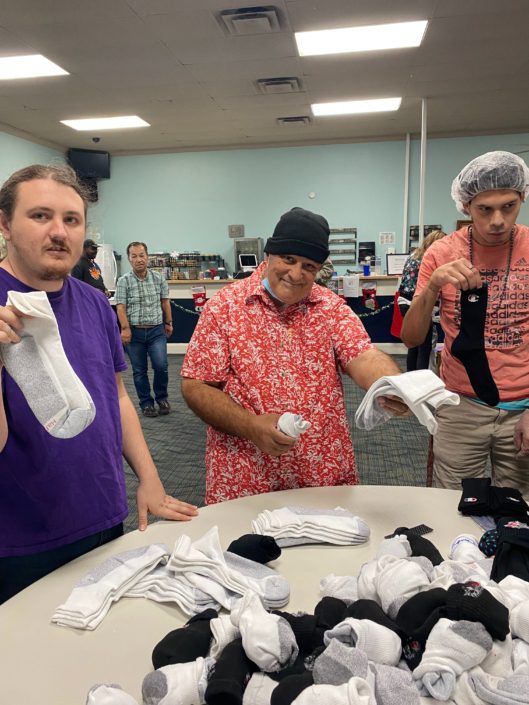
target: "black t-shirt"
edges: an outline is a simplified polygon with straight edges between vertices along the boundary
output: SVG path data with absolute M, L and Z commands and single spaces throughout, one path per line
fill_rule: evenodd
M 81 257 L 81 258 L 71 271 L 71 276 L 87 283 L 94 287 L 99 289 L 104 292 L 106 289 L 99 266 L 95 261 L 91 260 L 84 256 Z

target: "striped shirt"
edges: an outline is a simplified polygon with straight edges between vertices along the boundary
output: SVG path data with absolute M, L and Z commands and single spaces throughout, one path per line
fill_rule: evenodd
M 127 316 L 130 326 L 139 325 L 158 325 L 163 322 L 161 300 L 169 298 L 169 288 L 166 280 L 156 271 L 148 270 L 145 279 L 138 278 L 132 271 L 120 277 L 118 281 L 115 296 L 116 304 L 124 304 Z

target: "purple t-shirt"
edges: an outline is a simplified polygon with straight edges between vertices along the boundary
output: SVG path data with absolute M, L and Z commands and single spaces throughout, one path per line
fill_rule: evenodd
M 39 552 L 70 543 L 118 524 L 127 516 L 128 511 L 122 459 L 122 436 L 115 374 L 127 368 L 115 315 L 103 293 L 69 276 L 60 291 L 47 294 L 56 317 L 65 353 L 72 367 L 91 395 L 96 411 L 94 421 L 80 434 L 70 439 L 53 438 L 39 423 L 16 384 L 4 369 L 2 373 L 2 388 L 9 432 L 7 443 L 0 455 L 0 556 L 21 555 Z M 0 305 L 5 305 L 9 289 L 28 293 L 33 290 L 0 268 Z

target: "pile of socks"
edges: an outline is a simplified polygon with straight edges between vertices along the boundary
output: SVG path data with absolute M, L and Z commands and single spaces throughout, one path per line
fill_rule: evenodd
M 267 608 L 280 608 L 288 603 L 290 595 L 290 587 L 287 580 L 272 569 L 265 565 L 228 551 L 224 552 L 221 547 L 218 533 L 218 529 L 215 525 L 199 539 L 193 542 L 185 533 L 177 539 L 172 553 L 167 564 L 167 568 L 172 580 L 189 589 L 198 589 L 214 598 L 224 609 L 231 609 L 239 597 L 251 590 L 259 595 Z
M 329 509 L 295 506 L 289 506 L 274 510 L 266 510 L 260 513 L 252 523 L 252 529 L 255 534 L 272 536 L 280 547 L 284 547 L 305 544 L 324 543 L 340 545 L 351 545 L 364 543 L 368 540 L 370 533 L 369 527 L 363 519 L 342 508 Z
M 394 414 L 379 405 L 378 398 L 382 396 L 392 396 L 397 397 L 404 402 L 418 419 L 422 425 L 426 426 L 431 435 L 437 432 L 437 424 L 433 412 L 442 405 L 458 405 L 460 400 L 458 395 L 448 391 L 440 378 L 432 370 L 416 370 L 398 375 L 384 376 L 380 378 L 370 386 L 357 410 L 355 417 L 356 426 L 369 431 L 392 418 Z
M 281 551 L 272 537 L 245 535 L 230 544 L 230 551 L 223 552 L 220 546 L 217 527 L 214 527 L 194 543 L 185 535 L 179 537 L 171 555 L 167 546 L 155 544 L 133 549 L 113 556 L 99 565 L 79 582 L 63 605 L 59 606 L 51 619 L 61 626 L 92 630 L 98 626 L 113 603 L 123 597 L 145 598 L 160 602 L 175 602 L 187 616 L 199 614 L 207 610 L 230 609 L 249 590 L 255 591 L 269 609 L 281 608 L 289 602 L 290 586 L 286 579 L 264 564 L 278 557 Z
M 363 565 L 357 576 L 327 576 L 320 581 L 324 595 L 311 614 L 266 609 L 261 596 L 250 588 L 233 604 L 230 615 L 209 610 L 190 619 L 186 625 L 169 633 L 153 649 L 152 660 L 155 670 L 145 676 L 142 686 L 143 705 L 418 705 L 430 699 L 461 705 L 511 705 L 529 702 L 529 583 L 511 574 L 498 584 L 489 578 L 484 562 L 493 563 L 480 552 L 476 537 L 461 535 L 454 540 L 447 561 L 427 538 L 414 536 L 411 530 L 399 526 L 394 535 L 381 543 L 374 558 Z M 89 705 L 135 705 L 118 686 L 99 686 L 90 690 Z M 116 699 L 107 698 L 113 687 Z M 459 581 L 471 574 L 472 580 Z

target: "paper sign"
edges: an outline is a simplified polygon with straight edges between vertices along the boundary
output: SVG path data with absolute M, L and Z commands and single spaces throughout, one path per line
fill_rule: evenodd
M 360 295 L 360 279 L 359 275 L 354 275 L 350 276 L 343 276 L 343 293 L 346 298 L 358 298 Z

